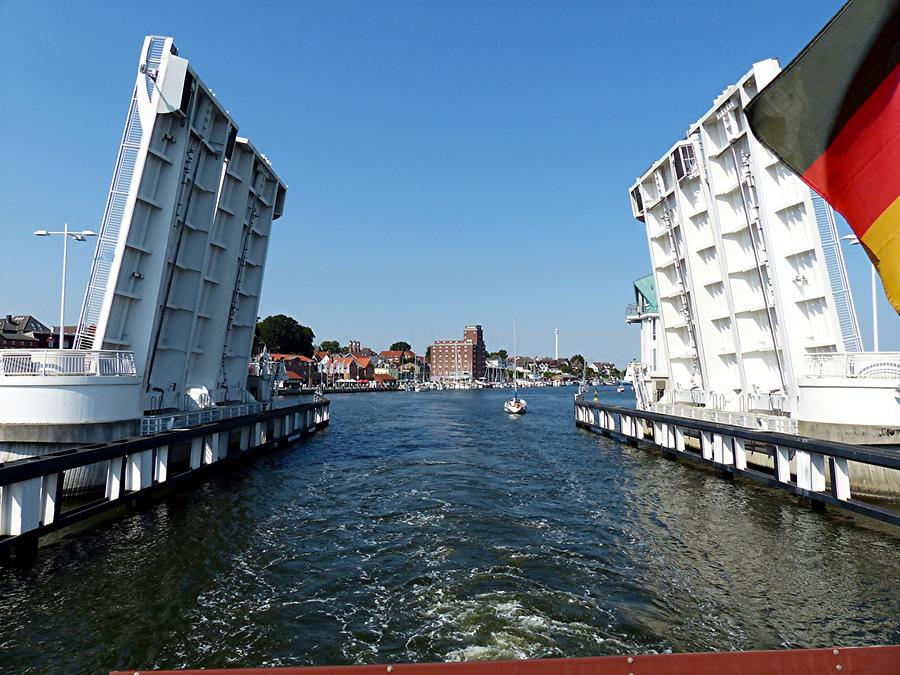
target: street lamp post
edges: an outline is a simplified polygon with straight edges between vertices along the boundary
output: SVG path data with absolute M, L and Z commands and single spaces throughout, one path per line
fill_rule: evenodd
M 873 351 L 878 353 L 879 349 L 877 314 L 877 296 L 876 289 L 877 279 L 875 266 L 870 263 L 871 279 L 871 293 L 872 309 L 873 331 Z M 845 235 L 840 238 L 852 245 L 860 245 L 860 241 L 856 235 Z
M 64 313 L 66 280 L 67 254 L 67 244 L 70 237 L 77 241 L 86 241 L 87 237 L 96 236 L 96 233 L 90 230 L 85 230 L 77 232 L 68 231 L 68 223 L 64 223 L 64 231 L 36 230 L 33 235 L 44 237 L 54 235 L 63 235 L 63 252 L 60 315 L 59 338 L 59 349 L 64 349 Z

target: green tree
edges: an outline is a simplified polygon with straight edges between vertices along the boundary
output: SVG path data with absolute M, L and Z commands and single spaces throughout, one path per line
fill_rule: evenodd
M 390 347 L 390 351 L 411 351 L 411 346 L 408 342 L 404 341 L 399 341 L 392 343 Z
M 576 354 L 569 358 L 569 363 L 570 367 L 573 372 L 581 373 L 584 367 L 585 361 L 584 357 L 580 354 Z
M 327 340 L 320 343 L 319 349 L 330 354 L 339 353 L 341 352 L 341 347 L 339 342 L 335 340 Z
M 431 362 L 432 346 L 428 346 L 426 350 L 425 358 L 428 363 L 430 364 Z
M 256 327 L 256 333 L 258 337 L 267 347 L 270 352 L 279 353 L 301 354 L 307 356 L 312 356 L 314 349 L 314 333 L 310 328 L 299 324 L 295 319 L 282 314 L 267 317 L 258 323 Z

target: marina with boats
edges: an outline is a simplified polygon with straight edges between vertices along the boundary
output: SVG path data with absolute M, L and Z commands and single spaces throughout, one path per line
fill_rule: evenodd
M 897 580 L 900 515 L 900 351 L 879 351 L 877 323 L 866 352 L 841 246 L 843 224 L 831 206 L 834 183 L 818 194 L 806 173 L 774 147 L 759 98 L 795 72 L 771 58 L 753 63 L 621 194 L 646 241 L 650 270 L 630 287 L 600 290 L 634 300 L 624 312 L 638 355 L 620 372 L 612 362 L 560 357 L 557 327 L 554 356 L 522 356 L 515 314 L 510 351 L 489 352 L 482 324 L 464 324 L 461 338 L 436 339 L 419 355 L 403 340 L 378 353 L 358 340 L 313 342 L 314 332 L 283 313 L 260 319 L 264 277 L 287 205 L 288 185 L 169 36 L 149 35 L 143 41 L 101 224 L 93 229 L 37 230 L 64 240 L 60 326 L 48 328 L 29 315 L 7 316 L 0 328 L 0 672 L 76 672 L 295 666 L 298 672 L 480 672 L 597 674 L 617 672 L 894 672 L 900 659 Z M 77 326 L 65 326 L 66 245 L 97 237 Z M 850 223 L 893 300 L 892 248 L 855 227 Z

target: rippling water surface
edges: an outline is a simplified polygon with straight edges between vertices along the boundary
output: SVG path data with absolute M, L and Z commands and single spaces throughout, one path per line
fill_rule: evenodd
M 35 567 L 0 571 L 0 670 L 11 672 L 97 672 L 114 668 L 316 664 L 597 655 L 633 652 L 805 647 L 900 642 L 900 535 L 896 530 L 798 507 L 794 498 L 740 482 L 736 484 L 574 428 L 571 388 L 528 390 L 529 414 L 516 419 L 502 414 L 503 391 L 399 393 L 333 396 L 331 427 L 297 446 L 284 449 L 146 509 L 68 534 L 42 549 Z M 606 400 L 629 399 L 606 390 Z

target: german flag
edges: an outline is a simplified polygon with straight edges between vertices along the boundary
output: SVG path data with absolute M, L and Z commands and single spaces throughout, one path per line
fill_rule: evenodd
M 745 107 L 750 126 L 756 137 L 846 218 L 879 272 L 890 302 L 900 314 L 900 86 L 900 0 L 850 0 L 800 54 Z

